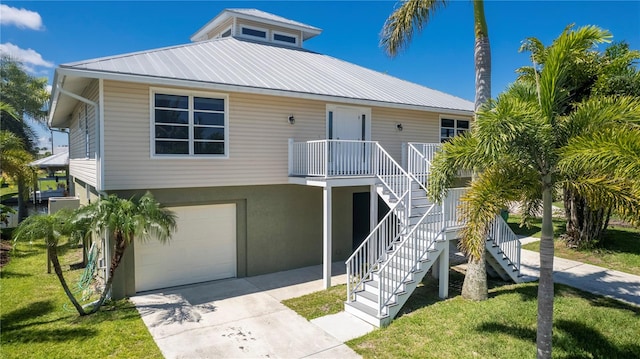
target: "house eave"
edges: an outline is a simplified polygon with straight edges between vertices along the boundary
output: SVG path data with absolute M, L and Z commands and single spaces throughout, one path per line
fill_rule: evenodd
M 231 92 L 268 95 L 282 97 L 316 100 L 334 103 L 350 104 L 354 104 L 366 106 L 413 110 L 464 116 L 473 116 L 473 110 L 456 109 L 401 103 L 380 101 L 376 100 L 346 97 L 276 89 L 227 84 L 172 78 L 101 71 L 60 67 L 57 71 L 62 75 L 67 76 L 82 77 L 118 81 L 140 83 L 152 85 L 159 85 Z

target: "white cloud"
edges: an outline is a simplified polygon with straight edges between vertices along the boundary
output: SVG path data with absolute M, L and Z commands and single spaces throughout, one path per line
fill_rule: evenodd
M 21 29 L 26 29 L 39 30 L 43 28 L 42 19 L 40 15 L 36 12 L 22 8 L 20 9 L 8 6 L 3 4 L 4 5 L 0 5 L 0 25 L 14 25 Z
M 17 60 L 21 61 L 27 70 L 31 72 L 36 72 L 34 66 L 39 66 L 49 68 L 53 68 L 54 64 L 52 62 L 44 60 L 41 54 L 32 49 L 23 49 L 11 43 L 4 43 L 0 45 L 0 53 L 5 54 Z

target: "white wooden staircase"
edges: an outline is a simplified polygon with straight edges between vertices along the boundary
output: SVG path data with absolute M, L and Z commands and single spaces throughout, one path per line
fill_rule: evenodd
M 386 326 L 396 315 L 437 259 L 445 263 L 448 270 L 449 243 L 445 234 L 455 225 L 455 213 L 451 214 L 452 203 L 434 204 L 427 199 L 425 185 L 428 180 L 430 161 L 437 145 L 429 144 L 408 144 L 407 171 L 395 162 L 377 142 L 371 168 L 377 180 L 376 186 L 378 194 L 391 209 L 347 261 L 347 286 L 348 296 L 344 306 L 346 311 L 376 326 Z M 501 218 L 497 217 L 493 224 L 487 240 L 487 251 L 491 254 L 489 263 L 499 273 L 516 281 L 519 277 L 520 243 L 515 235 Z

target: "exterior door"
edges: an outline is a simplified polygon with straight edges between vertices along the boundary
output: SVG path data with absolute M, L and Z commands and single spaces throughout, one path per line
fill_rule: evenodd
M 329 141 L 330 164 L 329 169 L 332 176 L 364 175 L 368 174 L 371 161 L 370 156 L 372 152 L 371 144 L 362 142 L 369 140 L 369 110 L 352 107 L 336 107 L 328 110 L 328 139 L 337 141 Z
M 175 286 L 227 278 L 236 277 L 236 204 L 220 204 L 218 205 L 202 205 L 174 207 L 168 208 L 176 214 L 177 229 L 168 243 L 163 244 L 155 240 L 135 243 L 134 251 L 135 263 L 135 287 L 137 292 Z

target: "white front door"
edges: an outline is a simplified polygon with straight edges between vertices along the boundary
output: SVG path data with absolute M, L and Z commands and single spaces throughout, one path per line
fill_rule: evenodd
M 332 106 L 328 108 L 327 116 L 328 126 L 328 139 L 341 141 L 329 141 L 329 158 L 330 164 L 329 168 L 331 176 L 365 175 L 370 173 L 369 168 L 371 163 L 370 156 L 372 152 L 372 148 L 370 143 L 365 144 L 361 142 L 370 140 L 370 109 L 354 107 Z

